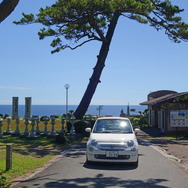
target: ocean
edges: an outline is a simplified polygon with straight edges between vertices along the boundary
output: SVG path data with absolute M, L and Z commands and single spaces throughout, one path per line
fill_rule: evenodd
M 45 116 L 56 115 L 61 115 L 61 116 L 66 113 L 66 105 L 32 105 L 31 108 L 31 115 Z M 101 105 L 102 107 L 100 113 L 100 115 L 105 116 L 120 116 L 121 111 L 123 108 L 124 113 L 127 113 L 127 105 Z M 12 115 L 12 105 L 0 105 L 0 114 L 4 114 L 3 115 L 7 114 Z M 98 111 L 99 105 L 90 105 L 86 113 L 87 114 L 95 115 L 99 115 L 99 109 Z M 140 114 L 137 112 L 141 111 L 143 112 L 147 107 L 148 106 L 134 105 L 129 105 L 130 110 L 131 109 L 135 109 L 137 111 L 133 112 L 130 112 L 130 114 Z M 18 112 L 20 117 L 24 117 L 25 111 L 25 105 L 19 105 L 18 108 Z M 69 110 L 73 110 L 75 111 L 77 107 L 77 105 L 69 105 L 68 108 L 68 112 Z

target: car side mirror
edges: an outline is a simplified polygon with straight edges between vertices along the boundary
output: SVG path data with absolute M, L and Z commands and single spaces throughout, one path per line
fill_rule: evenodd
M 140 129 L 137 128 L 134 130 L 136 135 L 140 132 Z
M 85 131 L 89 133 L 91 132 L 91 128 L 86 128 Z

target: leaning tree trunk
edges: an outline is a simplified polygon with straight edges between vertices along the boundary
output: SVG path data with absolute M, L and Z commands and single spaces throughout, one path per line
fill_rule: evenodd
M 0 23 L 10 15 L 13 10 L 14 10 L 17 5 L 19 1 L 20 0 L 3 0 L 0 4 Z
M 90 104 L 92 98 L 94 94 L 97 87 L 98 83 L 100 83 L 100 77 L 103 69 L 105 65 L 105 61 L 108 54 L 109 49 L 110 45 L 118 19 L 120 15 L 121 14 L 115 13 L 113 18 L 110 23 L 105 39 L 106 39 L 102 44 L 98 58 L 96 66 L 95 65 L 94 70 L 89 82 L 89 83 L 82 99 L 74 114 L 74 115 L 76 118 L 77 119 L 82 119 L 86 112 Z

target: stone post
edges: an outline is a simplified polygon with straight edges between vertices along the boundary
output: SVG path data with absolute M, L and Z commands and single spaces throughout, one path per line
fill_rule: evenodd
M 31 97 L 25 97 L 25 117 L 29 117 L 30 119 L 31 115 Z
M 10 125 L 11 120 L 11 116 L 9 116 L 5 119 L 7 119 L 7 127 L 6 134 L 11 134 L 12 133 Z
M 6 171 L 10 170 L 12 167 L 12 144 L 7 144 L 6 147 Z
M 7 119 L 7 130 L 2 134 L 6 135 L 10 135 L 14 132 L 12 130 L 11 132 L 10 124 L 11 120 L 11 116 L 9 116 L 5 119 Z
M 74 129 L 75 117 L 73 115 L 70 120 L 71 124 L 72 124 L 70 132 L 71 135 L 75 134 L 75 127 Z
M 54 128 L 55 123 L 55 119 L 57 119 L 53 116 L 51 116 L 51 121 L 52 127 L 50 135 L 53 136 L 57 135 L 56 134 L 56 132 Z
M 13 97 L 12 100 L 12 118 L 13 120 L 17 118 L 15 117 L 18 117 L 18 97 Z
M 29 117 L 26 116 L 25 119 L 25 123 L 26 127 L 25 128 L 24 135 L 26 138 L 29 134 L 28 127 L 29 121 Z
M 49 118 L 46 116 L 44 118 L 44 123 L 45 125 L 43 135 L 46 136 L 48 135 L 48 131 L 47 128 Z
M 35 124 L 35 119 L 36 121 L 35 117 L 32 117 L 30 118 L 31 122 L 31 127 L 32 125 L 31 131 L 29 137 L 31 138 L 35 138 L 36 137 L 36 133 L 34 128 Z
M 40 133 L 39 125 L 40 121 L 39 120 L 39 116 L 37 116 L 36 119 L 36 125 L 37 123 L 36 128 L 36 134 L 39 135 Z
M 0 139 L 3 139 L 3 133 L 1 127 L 3 126 L 3 122 L 2 124 L 3 120 L 0 115 Z
M 14 133 L 14 135 L 20 135 L 19 125 L 20 121 L 19 120 L 19 116 L 17 116 L 16 119 L 16 125 L 17 123 L 16 129 Z
M 60 134 L 64 134 L 65 132 L 64 125 L 65 121 L 65 117 L 63 115 L 61 118 L 62 127 L 60 133 Z

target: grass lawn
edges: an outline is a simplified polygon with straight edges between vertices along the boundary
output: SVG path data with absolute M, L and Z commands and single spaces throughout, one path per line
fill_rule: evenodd
M 176 133 L 178 134 L 165 135 L 161 136 L 161 138 L 170 139 L 176 139 L 187 140 L 188 138 L 188 134 L 186 133 Z
M 51 138 L 41 137 L 34 140 L 30 140 L 25 138 L 15 137 L 8 135 L 6 139 L 0 139 L 0 175 L 2 175 L 6 177 L 8 182 L 10 182 L 16 177 L 22 176 L 23 175 L 27 173 L 34 172 L 36 168 L 39 168 L 43 166 L 51 159 L 55 157 L 57 155 L 62 151 L 68 148 L 73 144 L 77 144 L 81 142 L 82 140 L 81 138 L 73 141 L 68 144 L 58 144 L 56 143 L 54 138 Z M 12 144 L 12 148 L 13 152 L 12 155 L 12 169 L 8 171 L 6 171 L 6 144 Z M 55 128 L 56 132 L 61 130 L 61 121 L 62 120 L 58 119 L 56 121 Z M 19 125 L 20 129 L 20 132 L 23 133 L 25 129 L 24 121 L 22 120 L 21 120 Z M 12 121 L 11 124 L 11 130 L 15 132 L 16 125 L 14 121 Z M 4 120 L 2 128 L 2 131 L 6 131 L 7 125 L 6 121 Z M 44 129 L 44 123 L 40 122 L 39 126 L 41 131 L 45 130 Z M 48 126 L 48 131 L 50 132 L 51 131 L 51 127 L 50 122 Z M 31 128 L 31 125 L 28 126 L 30 132 Z

